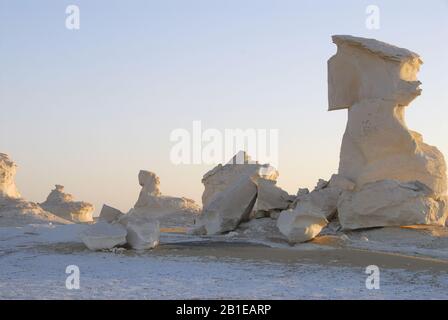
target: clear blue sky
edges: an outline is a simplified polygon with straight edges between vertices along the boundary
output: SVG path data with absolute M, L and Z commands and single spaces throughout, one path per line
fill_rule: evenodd
M 172 165 L 169 159 L 170 148 L 169 133 L 176 128 L 191 128 L 193 120 L 201 120 L 204 128 L 280 129 L 279 185 L 294 194 L 299 187 L 311 187 L 319 177 L 327 178 L 337 170 L 340 144 L 346 121 L 346 111 L 327 112 L 326 60 L 336 51 L 329 37 L 333 34 L 347 34 L 376 38 L 420 53 L 425 63 L 419 77 L 423 84 L 423 94 L 408 108 L 407 119 L 409 127 L 423 134 L 426 142 L 437 146 L 448 156 L 448 127 L 446 123 L 448 112 L 448 0 L 408 1 L 334 1 L 196 0 L 122 1 L 0 0 L 0 152 L 8 153 L 19 164 L 18 185 L 23 195 L 33 201 L 43 201 L 55 183 L 62 184 L 79 199 L 92 202 L 99 208 L 103 202 L 127 211 L 138 196 L 137 172 L 141 169 L 153 170 L 161 177 L 163 194 L 186 196 L 199 200 L 202 192 L 201 177 L 212 166 L 198 165 Z M 81 30 L 72 32 L 65 28 L 65 7 L 70 4 L 79 5 L 81 12 Z M 368 4 L 378 5 L 381 10 L 381 29 L 367 30 L 365 9 Z

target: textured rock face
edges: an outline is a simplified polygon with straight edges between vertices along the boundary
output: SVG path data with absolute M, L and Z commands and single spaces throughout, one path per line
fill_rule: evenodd
M 247 176 L 242 176 L 229 187 L 225 190 L 216 194 L 209 204 L 204 209 L 199 219 L 198 225 L 205 228 L 205 232 L 208 234 L 218 234 L 234 230 L 238 225 L 241 222 L 248 219 L 257 198 L 257 188 L 253 181 Z
M 421 93 L 417 76 L 422 61 L 418 55 L 408 50 L 395 47 L 376 40 L 344 36 L 334 36 L 332 41 L 338 45 L 337 54 L 330 59 L 328 63 L 329 110 L 348 108 L 348 121 L 341 148 L 339 171 L 340 175 L 355 183 L 357 189 L 367 183 L 387 179 L 395 179 L 403 182 L 417 180 L 424 183 L 438 194 L 445 194 L 447 190 L 446 177 L 446 167 L 444 157 L 438 149 L 424 143 L 421 135 L 407 128 L 404 117 L 405 108 Z
M 71 221 L 78 222 L 89 222 L 94 220 L 92 216 L 94 209 L 93 205 L 86 202 L 78 201 L 74 201 L 74 197 L 70 194 L 64 192 L 64 187 L 60 185 L 56 185 L 54 190 L 51 191 L 45 202 L 40 204 L 42 208 L 58 216 Z
M 126 244 L 126 240 L 127 232 L 125 227 L 120 224 L 111 224 L 104 221 L 101 221 L 92 225 L 91 225 L 84 231 L 80 234 L 80 238 L 89 249 L 94 251 L 99 250 L 111 249 L 117 246 Z
M 285 191 L 276 185 L 276 181 L 262 178 L 259 178 L 254 181 L 257 186 L 257 199 L 254 208 L 254 212 L 269 212 L 273 210 L 282 210 L 287 209 L 291 205 L 295 198 L 295 196 L 291 196 Z
M 107 205 L 103 205 L 102 209 L 99 216 L 99 219 L 106 222 L 110 223 L 117 222 L 124 214 L 119 210 L 114 208 Z
M 133 249 L 138 250 L 143 250 L 152 249 L 156 247 L 159 243 L 160 232 L 159 221 L 153 221 L 151 222 L 147 221 L 131 220 L 126 224 L 127 234 L 126 241 Z
M 344 229 L 355 229 L 385 226 L 401 226 L 421 224 L 432 225 L 445 225 L 447 217 L 446 205 L 447 203 L 446 197 L 439 197 L 434 194 L 433 191 L 424 184 L 417 181 L 404 183 L 396 180 L 384 180 L 366 184 L 358 191 L 347 191 L 343 193 L 338 202 L 338 209 L 339 221 Z
M 232 158 L 227 164 L 223 165 L 220 164 L 205 174 L 202 180 L 205 189 L 202 198 L 203 207 L 205 208 L 212 200 L 215 195 L 225 190 L 239 180 L 241 176 L 252 176 L 255 178 L 262 178 L 277 181 L 278 173 L 273 167 L 267 164 L 263 165 L 251 160 L 251 158 L 244 152 L 240 152 Z
M 11 160 L 7 154 L 0 153 L 0 197 L 16 198 L 20 198 L 20 195 L 15 184 L 16 164 Z
M 312 239 L 318 235 L 322 230 L 336 214 L 338 200 L 341 194 L 344 190 L 338 186 L 331 187 L 329 182 L 320 179 L 314 191 L 308 193 L 304 193 L 298 196 L 294 204 L 296 208 L 282 211 L 277 221 L 277 226 L 279 230 L 290 242 L 295 243 L 304 242 Z

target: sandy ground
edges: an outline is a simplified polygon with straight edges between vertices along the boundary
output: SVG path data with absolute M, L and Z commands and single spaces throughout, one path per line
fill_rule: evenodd
M 362 234 L 350 235 L 352 240 L 337 236 L 322 236 L 310 243 L 293 246 L 281 241 L 266 241 L 250 242 L 242 235 L 207 237 L 200 237 L 184 234 L 181 228 L 164 228 L 160 246 L 154 250 L 140 252 L 122 249 L 111 252 L 90 252 L 76 236 L 86 225 L 47 226 L 37 225 L 23 228 L 0 228 L 0 299 L 227 299 L 448 299 L 448 259 L 444 256 L 445 248 L 438 249 L 445 239 L 428 236 L 426 229 L 418 243 L 426 248 L 430 242 L 430 255 L 423 255 L 419 246 L 406 240 L 408 232 L 421 234 L 422 230 L 400 230 L 398 245 L 390 246 L 392 235 L 396 235 L 397 230 L 380 230 L 363 233 L 362 237 L 369 236 L 371 240 L 362 242 L 357 239 Z M 68 265 L 77 265 L 80 270 L 80 290 L 68 290 L 65 285 L 67 276 L 65 272 Z M 366 268 L 370 265 L 377 265 L 380 271 L 380 290 L 369 290 L 366 286 Z M 386 240 L 388 250 L 377 249 L 385 246 L 382 240 Z M 401 247 L 403 238 L 406 245 Z M 413 240 L 416 235 L 409 234 Z

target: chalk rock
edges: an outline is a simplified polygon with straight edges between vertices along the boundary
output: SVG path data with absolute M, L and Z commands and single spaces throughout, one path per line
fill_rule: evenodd
M 296 210 L 291 210 L 291 209 L 281 212 L 277 220 L 277 227 L 282 234 L 292 243 L 299 243 L 311 240 L 317 236 L 328 223 L 328 222 L 324 215 L 317 212 L 309 211 Z
M 136 219 L 130 219 L 126 225 L 127 235 L 126 240 L 129 245 L 136 250 L 145 250 L 155 248 L 159 243 L 160 231 L 160 227 L 159 222 L 155 220 L 151 222 L 147 221 L 143 221 Z
M 404 183 L 396 180 L 384 180 L 366 184 L 359 190 L 355 191 L 347 191 L 342 194 L 338 203 L 338 215 L 341 225 L 345 230 L 388 226 L 429 225 L 444 225 L 447 219 L 447 214 L 446 207 L 447 201 L 446 197 L 438 197 L 432 190 L 422 183 L 417 181 Z
M 55 223 L 56 224 L 69 224 L 70 222 L 42 209 L 39 205 L 21 198 L 19 191 L 18 191 L 15 183 L 16 165 L 6 154 L 0 153 L 0 226 L 5 227 L 21 227 L 30 224 Z
M 21 197 L 15 183 L 16 165 L 10 158 L 7 154 L 0 153 L 0 197 L 5 197 L 12 198 L 16 199 Z
M 276 181 L 262 178 L 256 178 L 254 181 L 257 187 L 257 199 L 253 210 L 255 213 L 262 212 L 269 212 L 273 210 L 282 210 L 286 209 L 291 205 L 295 198 L 295 196 L 291 196 L 285 191 L 276 185 Z
M 104 204 L 100 213 L 99 218 L 101 220 L 111 223 L 118 221 L 124 214 L 119 210 Z
M 328 62 L 328 82 L 329 110 L 348 108 L 348 120 L 341 147 L 339 170 L 339 175 L 353 182 L 357 189 L 370 182 L 392 179 L 404 182 L 409 181 L 420 181 L 425 184 L 438 195 L 445 195 L 447 190 L 445 159 L 438 149 L 423 142 L 422 135 L 408 129 L 405 122 L 405 109 L 421 92 L 417 75 L 422 62 L 418 54 L 376 40 L 347 36 L 333 36 L 333 42 L 338 46 L 337 53 Z
M 91 250 L 100 250 L 111 249 L 117 246 L 126 244 L 126 240 L 127 232 L 125 227 L 118 223 L 112 224 L 108 223 L 104 221 L 100 221 L 96 223 L 91 225 L 87 229 L 80 233 L 80 237 L 86 246 Z
M 312 239 L 319 234 L 322 230 L 336 214 L 338 200 L 344 190 L 339 187 L 330 187 L 327 181 L 320 179 L 317 187 L 312 192 L 303 194 L 299 197 L 296 200 L 294 209 L 289 209 L 281 212 L 277 222 L 277 226 L 281 233 L 292 243 L 304 242 Z M 323 180 L 327 183 L 322 183 Z
M 257 187 L 250 177 L 243 175 L 241 177 L 225 190 L 216 194 L 207 206 L 205 206 L 202 213 L 199 217 L 197 222 L 196 229 L 204 231 L 208 234 L 218 234 L 234 230 L 242 221 L 248 220 L 250 213 L 251 213 L 257 197 Z
M 204 185 L 204 191 L 202 197 L 202 201 L 204 209 L 211 201 L 215 195 L 225 190 L 239 180 L 241 176 L 248 176 L 256 178 L 262 178 L 276 181 L 278 174 L 277 170 L 268 164 L 260 164 L 257 162 L 252 160 L 247 153 L 240 151 L 225 165 L 220 164 L 208 172 L 203 177 L 202 182 Z
M 81 201 L 74 201 L 74 197 L 70 194 L 64 192 L 64 187 L 60 185 L 56 185 L 54 190 L 49 194 L 45 202 L 41 203 L 40 206 L 45 210 L 65 219 L 76 222 L 89 222 L 94 220 L 92 216 L 94 209 L 93 205 L 89 203 Z

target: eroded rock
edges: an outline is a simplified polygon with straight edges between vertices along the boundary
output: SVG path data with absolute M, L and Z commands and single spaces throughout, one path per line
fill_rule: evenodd
M 126 228 L 122 225 L 118 223 L 112 224 L 104 221 L 100 221 L 94 224 L 89 225 L 87 229 L 80 233 L 80 238 L 89 249 L 94 251 L 99 250 L 104 250 L 109 249 L 126 244 L 126 239 L 127 233 Z

